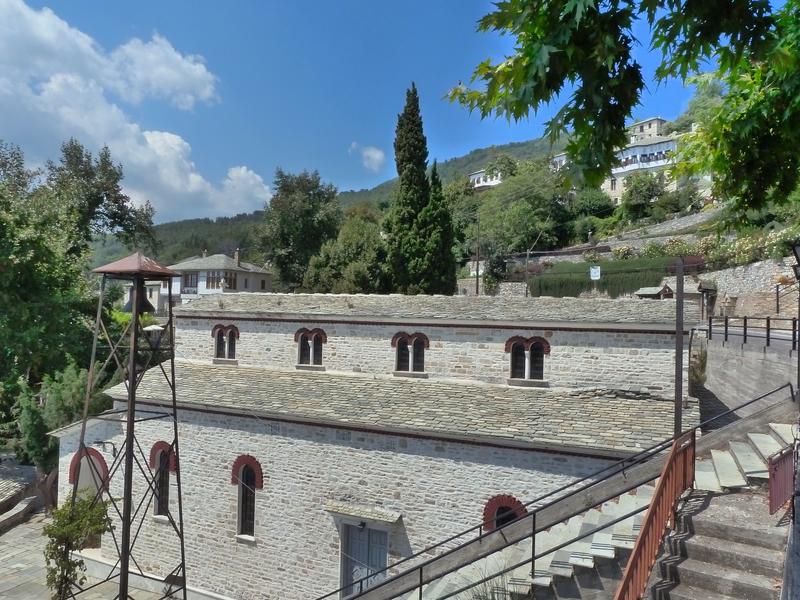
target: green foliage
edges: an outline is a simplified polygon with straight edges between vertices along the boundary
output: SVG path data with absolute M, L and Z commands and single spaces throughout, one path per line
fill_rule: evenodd
M 410 270 L 419 274 L 421 278 L 416 283 L 420 293 L 449 295 L 454 292 L 456 285 L 456 265 L 453 253 L 454 239 L 453 227 L 449 210 L 443 194 L 441 182 L 438 176 L 436 163 L 434 161 L 430 181 L 430 196 L 427 205 L 422 209 L 416 222 L 414 233 L 420 241 L 421 253 L 413 259 L 416 263 L 411 266 Z
M 34 393 L 25 380 L 21 379 L 19 383 L 20 390 L 15 407 L 20 438 L 16 446 L 17 453 L 22 462 L 34 464 L 42 472 L 48 472 L 56 465 L 58 457 L 58 443 L 47 435 L 50 430 L 45 420 L 44 414 Z
M 685 3 L 555 0 L 532 3 L 527 0 L 508 0 L 494 4 L 494 10 L 479 21 L 478 30 L 500 32 L 516 39 L 513 54 L 496 63 L 486 59 L 477 66 L 471 80 L 480 84 L 480 90 L 460 86 L 450 91 L 450 97 L 485 116 L 493 113 L 517 120 L 557 99 L 568 98 L 546 126 L 551 139 L 570 134 L 567 152 L 576 172 L 591 184 L 599 184 L 616 162 L 616 150 L 627 143 L 626 119 L 632 116 L 645 86 L 641 65 L 633 58 L 634 24 L 643 20 L 649 25 L 653 49 L 662 55 L 655 74 L 658 82 L 674 76 L 686 81 L 709 63 L 718 65 L 717 77 L 728 90 L 720 111 L 710 110 L 714 117 L 698 136 L 690 135 L 689 151 L 683 155 L 696 172 L 712 172 L 719 176 L 715 186 L 719 196 L 732 198 L 739 215 L 748 207 L 763 206 L 766 195 L 784 198 L 797 185 L 800 150 L 792 138 L 800 126 L 800 73 L 797 50 L 800 40 L 800 0 L 790 0 L 774 9 L 765 1 L 734 3 L 724 0 Z
M 597 188 L 584 188 L 573 193 L 568 200 L 569 213 L 573 218 L 583 216 L 608 217 L 613 213 L 615 208 L 613 200 L 604 192 Z
M 474 242 L 479 240 L 482 247 L 489 247 L 502 254 L 525 251 L 529 249 L 550 249 L 566 243 L 573 234 L 563 200 L 566 193 L 565 183 L 561 174 L 552 170 L 547 161 L 535 161 L 521 164 L 517 175 L 504 181 L 493 189 L 482 194 L 478 212 L 479 223 L 470 228 L 469 237 Z
M 385 272 L 390 290 L 406 293 L 429 293 L 452 294 L 455 288 L 455 261 L 453 255 L 455 237 L 448 204 L 444 196 L 436 165 L 432 168 L 430 182 L 426 174 L 428 152 L 416 88 L 413 83 L 407 92 L 404 110 L 398 117 L 394 147 L 399 186 L 384 224 L 386 235 L 386 258 Z
M 304 275 L 311 257 L 318 253 L 323 243 L 336 235 L 341 219 L 341 214 L 336 197 L 336 190 L 333 185 L 322 183 L 319 173 L 304 171 L 296 176 L 277 168 L 274 183 L 275 194 L 265 212 L 263 226 L 260 233 L 261 245 L 266 258 L 275 268 L 282 282 L 292 290 L 302 284 Z
M 43 527 L 43 533 L 48 539 L 44 552 L 46 564 L 46 582 L 54 600 L 66 597 L 71 583 L 82 585 L 86 582 L 84 561 L 71 552 L 84 549 L 96 538 L 112 530 L 113 526 L 108 514 L 109 501 L 94 501 L 93 494 L 84 493 L 75 498 L 74 505 L 68 501 L 52 510 L 50 522 Z
M 492 253 L 485 262 L 485 266 L 483 274 L 484 289 L 487 294 L 493 294 L 498 288 L 500 283 L 505 277 L 507 270 L 507 264 L 503 256 L 499 254 Z
M 636 173 L 625 179 L 625 189 L 621 199 L 620 214 L 629 221 L 637 221 L 647 217 L 651 210 L 651 203 L 666 193 L 666 184 L 662 174 L 654 175 L 647 172 Z
M 499 175 L 503 178 L 507 178 L 515 176 L 518 171 L 518 162 L 512 157 L 506 154 L 500 154 L 489 161 L 485 168 L 486 174 L 491 177 Z
M 687 110 L 673 121 L 665 124 L 663 130 L 663 134 L 680 133 L 686 133 L 691 131 L 693 125 L 704 126 L 711 122 L 723 104 L 724 92 L 724 85 L 710 73 L 708 73 L 689 79 L 696 87 L 695 93 L 688 105 Z
M 654 259 L 635 259 L 623 261 L 590 261 L 578 263 L 564 262 L 557 263 L 548 271 L 531 279 L 530 290 L 532 296 L 576 297 L 582 293 L 593 289 L 605 293 L 614 298 L 635 292 L 638 288 L 659 285 L 675 259 L 670 257 L 663 257 Z M 589 279 L 589 267 L 593 265 L 599 265 L 601 269 L 601 279 L 595 283 Z
M 365 293 L 381 291 L 381 277 L 380 268 L 384 255 L 380 235 L 379 216 L 373 208 L 362 206 L 348 210 L 336 239 L 325 242 L 317 255 L 311 257 L 303 282 L 304 290 L 315 292 L 336 293 Z

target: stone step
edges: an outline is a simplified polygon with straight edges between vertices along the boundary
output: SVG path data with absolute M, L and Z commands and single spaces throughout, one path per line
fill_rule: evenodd
M 681 584 L 685 584 L 732 597 L 753 600 L 780 600 L 780 589 L 773 586 L 773 578 L 728 568 L 690 558 L 669 567 L 678 573 L 672 573 Z
M 712 459 L 719 484 L 724 488 L 732 488 L 743 487 L 747 485 L 747 481 L 740 471 L 732 455 L 728 451 L 720 450 L 711 450 Z
M 687 585 L 682 583 L 672 589 L 667 593 L 669 600 L 742 600 L 741 597 L 734 597 L 710 591 L 705 589 Z
M 770 423 L 769 426 L 773 433 L 777 437 L 786 445 L 791 445 L 794 441 L 798 429 L 798 425 L 793 425 L 781 423 Z
M 764 479 L 768 479 L 767 465 L 751 445 L 745 442 L 735 442 L 733 441 L 729 443 L 730 449 L 738 465 L 740 470 L 747 478 Z
M 782 449 L 783 445 L 777 441 L 774 437 L 768 434 L 748 433 L 747 435 L 750 441 L 764 460 L 767 461 L 770 456 L 778 452 Z
M 722 489 L 717 478 L 713 463 L 713 462 L 706 460 L 698 460 L 695 464 L 695 487 L 700 490 L 719 492 L 723 490 Z
M 731 522 L 721 522 L 710 518 L 706 518 L 701 514 L 690 517 L 690 524 L 683 524 L 686 528 L 698 535 L 713 537 L 724 540 L 777 550 L 783 552 L 786 547 L 786 532 L 782 531 L 770 532 L 745 526 L 735 525 Z
M 781 578 L 783 571 L 784 554 L 780 551 L 708 536 L 695 535 L 686 541 L 686 552 L 689 558 L 700 560 L 730 568 L 752 572 L 768 577 Z

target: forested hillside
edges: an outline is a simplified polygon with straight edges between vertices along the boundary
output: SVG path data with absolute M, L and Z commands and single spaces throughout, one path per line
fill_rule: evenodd
M 156 258 L 167 265 L 189 256 L 200 254 L 205 248 L 210 253 L 222 252 L 230 255 L 238 247 L 248 259 L 257 260 L 252 234 L 253 227 L 262 222 L 263 210 L 248 214 L 241 214 L 230 218 L 204 219 L 191 219 L 160 224 L 154 227 L 159 244 Z M 564 144 L 557 144 L 551 149 L 549 142 L 542 137 L 533 140 L 476 149 L 463 156 L 446 160 L 438 165 L 440 176 L 444 184 L 480 169 L 497 156 L 507 155 L 519 160 L 539 158 L 560 151 Z M 367 203 L 382 209 L 388 206 L 397 179 L 391 179 L 371 189 L 341 192 L 338 196 L 340 205 L 344 208 L 358 204 Z M 92 266 L 98 266 L 125 256 L 130 251 L 111 235 L 93 242 Z
M 230 217 L 191 219 L 166 223 L 154 226 L 154 230 L 159 246 L 155 257 L 164 264 L 173 264 L 187 257 L 200 254 L 205 248 L 210 254 L 223 253 L 232 255 L 236 248 L 241 249 L 243 259 L 257 261 L 258 257 L 255 248 L 255 228 L 263 221 L 263 211 L 256 211 L 249 214 L 242 214 Z M 98 266 L 120 258 L 131 252 L 113 236 L 107 236 L 92 243 L 92 266 Z

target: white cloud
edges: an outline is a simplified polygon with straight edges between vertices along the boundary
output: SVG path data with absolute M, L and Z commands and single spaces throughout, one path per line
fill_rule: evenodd
M 374 146 L 362 146 L 353 140 L 348 149 L 348 154 L 351 155 L 355 152 L 360 153 L 362 164 L 367 170 L 378 173 L 385 163 L 386 159 L 384 151 Z
M 221 184 L 213 184 L 200 173 L 191 159 L 191 146 L 184 138 L 172 132 L 146 130 L 130 118 L 118 102 L 138 103 L 147 99 L 166 101 L 183 110 L 192 109 L 198 102 L 211 103 L 217 100 L 216 79 L 198 56 L 180 54 L 163 36 L 156 35 L 149 41 L 134 39 L 107 53 L 89 36 L 72 27 L 48 9 L 33 10 L 20 0 L 0 0 L 0 131 L 5 140 L 19 144 L 32 162 L 41 164 L 48 158 L 54 158 L 60 143 L 73 136 L 94 151 L 108 144 L 115 159 L 123 164 L 125 191 L 137 202 L 151 201 L 156 208 L 158 221 L 194 216 L 213 216 L 259 209 L 270 199 L 270 192 L 260 176 L 245 166 L 231 166 Z

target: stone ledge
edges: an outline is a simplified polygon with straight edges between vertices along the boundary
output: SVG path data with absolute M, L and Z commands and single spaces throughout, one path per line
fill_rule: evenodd
M 296 364 L 294 368 L 298 370 L 313 371 L 317 371 L 322 372 L 326 370 L 326 367 L 322 365 L 300 364 Z
M 241 534 L 235 535 L 235 542 L 247 545 L 254 546 L 256 545 L 256 540 L 254 536 L 245 535 Z
M 525 387 L 542 388 L 546 388 L 550 387 L 549 381 L 543 380 L 527 379 L 507 378 L 507 385 L 515 387 Z
M 219 365 L 238 366 L 238 359 L 231 359 L 215 358 L 212 360 L 212 364 Z
M 425 372 L 405 371 L 393 371 L 393 376 L 397 377 L 401 377 L 423 379 L 429 379 L 429 374 Z

